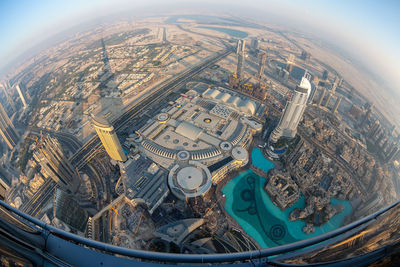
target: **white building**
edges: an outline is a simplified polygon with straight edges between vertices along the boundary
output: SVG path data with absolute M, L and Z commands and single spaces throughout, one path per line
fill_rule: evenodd
M 303 114 L 306 107 L 308 98 L 311 91 L 311 85 L 309 80 L 305 77 L 303 77 L 299 86 L 297 86 L 292 95 L 291 99 L 289 99 L 279 123 L 272 133 L 270 137 L 270 141 L 274 143 L 278 141 L 280 137 L 287 137 L 292 138 L 296 136 L 297 131 L 297 127 L 301 119 Z

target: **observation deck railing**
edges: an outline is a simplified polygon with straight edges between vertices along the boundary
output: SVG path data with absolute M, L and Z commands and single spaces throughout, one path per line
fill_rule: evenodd
M 363 266 L 400 252 L 400 201 L 386 207 L 370 215 L 330 232 L 304 240 L 289 244 L 265 249 L 227 254 L 183 254 L 163 253 L 123 248 L 89 239 L 58 229 L 24 213 L 0 200 L 0 254 L 6 254 L 15 261 L 19 260 L 22 265 L 57 266 L 126 266 L 139 265 L 143 266 L 172 264 L 187 265 L 215 264 L 253 266 L 341 266 L 346 265 Z

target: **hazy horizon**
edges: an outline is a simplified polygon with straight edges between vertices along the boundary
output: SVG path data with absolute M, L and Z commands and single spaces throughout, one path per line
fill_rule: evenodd
M 372 1 L 336 1 L 332 3 L 328 1 L 320 1 L 316 2 L 304 0 L 294 3 L 287 1 L 262 1 L 256 0 L 248 1 L 244 4 L 238 1 L 221 1 L 217 4 L 207 1 L 200 3 L 194 1 L 189 4 L 178 0 L 166 3 L 158 0 L 152 0 L 145 2 L 119 0 L 113 3 L 107 0 L 82 2 L 75 0 L 57 4 L 50 1 L 43 0 L 32 3 L 28 1 L 20 1 L 16 2 L 7 0 L 0 4 L 4 13 L 2 17 L 0 32 L 2 36 L 8 37 L 0 44 L 0 69 L 4 68 L 22 54 L 59 33 L 97 19 L 101 22 L 102 17 L 122 12 L 127 13 L 130 8 L 133 16 L 137 13 L 151 15 L 189 12 L 194 13 L 207 12 L 217 14 L 238 16 L 242 18 L 265 23 L 286 26 L 298 31 L 318 36 L 347 52 L 371 71 L 382 78 L 387 86 L 400 97 L 400 82 L 397 77 L 400 72 L 400 52 L 395 48 L 400 46 L 400 30 L 395 26 L 400 24 L 400 19 L 396 14 L 400 9 L 400 5 L 395 1 L 386 1 L 384 6 Z

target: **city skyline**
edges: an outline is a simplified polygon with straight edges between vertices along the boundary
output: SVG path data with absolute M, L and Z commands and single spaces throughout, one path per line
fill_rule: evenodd
M 332 234 L 341 232 L 348 237 L 349 230 L 367 242 L 374 236 L 382 236 L 380 228 L 368 233 L 354 229 L 360 219 L 369 224 L 368 215 L 400 202 L 400 129 L 394 121 L 398 107 L 395 97 L 382 89 L 383 83 L 373 81 L 366 68 L 345 51 L 322 40 L 326 37 L 335 38 L 327 23 L 319 23 L 327 32 L 314 31 L 302 34 L 290 25 L 299 17 L 304 17 L 297 27 L 306 29 L 307 21 L 317 23 L 317 12 L 333 5 L 325 2 L 309 13 L 310 2 L 288 3 L 252 1 L 226 10 L 243 7 L 240 18 L 233 13 L 215 16 L 216 11 L 228 3 L 224 0 L 220 4 L 206 6 L 215 12 L 202 12 L 201 8 L 184 13 L 174 9 L 179 1 L 169 2 L 168 9 L 180 12 L 158 14 L 165 6 L 159 2 L 153 13 L 133 14 L 127 9 L 125 15 L 103 17 L 92 24 L 75 28 L 67 38 L 49 42 L 48 47 L 9 71 L 9 75 L 1 80 L 0 130 L 1 136 L 0 199 L 0 241 L 3 246 L 19 245 L 19 240 L 43 238 L 48 254 L 61 261 L 74 257 L 68 247 L 60 251 L 59 238 L 66 234 L 72 242 L 61 241 L 81 251 L 97 246 L 146 255 L 153 261 L 153 252 L 168 253 L 160 255 L 204 260 L 233 255 L 253 255 L 265 249 L 293 246 L 295 250 L 310 240 L 322 240 L 327 245 L 337 245 L 333 254 L 325 257 L 330 261 L 339 255 L 349 258 L 348 249 L 357 250 L 361 244 Z M 91 6 L 99 17 L 110 2 L 86 2 L 66 11 L 69 15 L 87 12 Z M 264 12 L 251 4 L 270 8 L 276 15 L 294 18 L 274 25 L 276 19 L 265 16 L 265 23 L 256 18 Z M 31 236 L 32 231 L 18 231 L 24 224 L 19 217 L 33 219 L 33 231 L 38 224 L 47 234 Z M 296 261 L 312 251 L 319 254 L 320 247 L 309 242 L 307 251 L 294 254 Z M 29 257 L 38 250 L 18 250 L 22 257 Z M 379 246 L 400 241 L 399 233 L 389 241 L 380 241 Z M 1 261 L 13 266 L 15 258 L 0 256 Z M 48 12 L 53 3 L 43 2 L 41 12 Z M 89 259 L 83 257 L 69 263 L 79 266 Z M 129 259 L 109 254 L 110 262 Z M 116 11 L 120 3 L 129 8 L 128 2 L 119 2 L 108 13 Z M 385 234 L 397 233 L 387 223 Z M 283 262 L 290 252 L 273 259 Z M 329 13 L 334 14 L 343 3 L 339 2 Z M 247 259 L 237 260 L 249 265 L 258 264 Z M 376 246 L 363 252 L 378 253 Z M 5 228 L 2 220 L 10 221 Z M 248 7 L 254 10 L 249 16 Z
M 247 1 L 245 6 L 237 1 L 223 1 L 218 4 L 214 4 L 207 2 L 202 5 L 195 1 L 182 6 L 180 1 L 172 1 L 167 5 L 156 0 L 151 1 L 145 4 L 138 1 L 133 2 L 122 0 L 113 4 L 106 0 L 93 2 L 89 1 L 70 1 L 56 4 L 49 1 L 43 1 L 42 5 L 28 1 L 7 1 L 1 2 L 2 10 L 7 10 L 0 22 L 0 34 L 7 37 L 0 47 L 0 58 L 3 63 L 9 62 L 32 46 L 41 42 L 57 33 L 79 24 L 87 22 L 104 15 L 121 12 L 132 7 L 148 13 L 160 12 L 168 6 L 177 11 L 182 10 L 191 6 L 206 7 L 212 11 L 221 11 L 222 7 L 229 7 L 223 13 L 236 13 L 241 9 L 245 15 L 255 7 L 260 8 L 254 15 L 254 19 L 260 19 L 260 13 L 265 12 L 270 15 L 271 22 L 293 25 L 299 24 L 297 30 L 308 32 L 325 34 L 325 38 L 353 55 L 385 80 L 393 92 L 400 96 L 400 83 L 396 77 L 400 70 L 400 52 L 396 49 L 400 44 L 399 23 L 400 18 L 396 15 L 400 10 L 400 4 L 396 1 L 387 1 L 382 5 L 374 1 L 367 1 L 362 4 L 358 1 L 322 1 L 314 2 L 306 0 L 294 3 L 287 1 Z M 264 12 L 263 7 L 267 5 L 272 8 Z M 50 18 L 40 15 L 43 13 L 51 14 Z M 308 8 L 311 3 L 313 7 L 312 12 Z M 322 22 L 315 25 L 315 21 Z M 43 38 L 37 38 L 37 34 Z M 29 39 L 29 45 L 25 44 Z M 335 40 L 341 40 L 338 44 Z M 0 65 L 0 69 L 5 67 Z M 150 7 L 159 6 L 151 9 Z

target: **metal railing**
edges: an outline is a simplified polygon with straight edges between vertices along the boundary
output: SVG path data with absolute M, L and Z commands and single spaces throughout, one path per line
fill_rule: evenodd
M 106 262 L 110 262 L 110 260 L 132 264 L 133 261 L 140 264 L 173 263 L 197 263 L 207 263 L 211 264 L 220 263 L 246 263 L 250 265 L 261 265 L 267 263 L 270 265 L 283 266 L 290 266 L 272 259 L 271 256 L 290 254 L 306 248 L 331 241 L 336 242 L 340 237 L 347 238 L 352 231 L 354 232 L 366 227 L 379 217 L 384 215 L 389 211 L 393 209 L 400 210 L 400 201 L 386 207 L 364 218 L 330 232 L 304 240 L 280 246 L 264 249 L 226 254 L 182 254 L 164 253 L 130 249 L 116 246 L 89 239 L 58 229 L 24 213 L 4 202 L 0 201 L 3 212 L 7 212 L 7 216 L 31 228 L 33 231 L 28 231 L 4 219 L 4 214 L 0 218 L 0 236 L 4 236 L 11 240 L 16 240 L 29 245 L 40 255 L 58 267 L 62 261 L 74 265 L 80 265 L 80 261 L 84 262 L 92 257 L 92 264 L 101 266 Z M 76 260 L 76 251 L 79 251 L 83 258 Z M 380 248 L 374 253 L 385 252 L 384 248 Z M 333 263 L 329 262 L 325 265 L 330 265 Z M 348 261 L 353 259 L 345 259 Z

